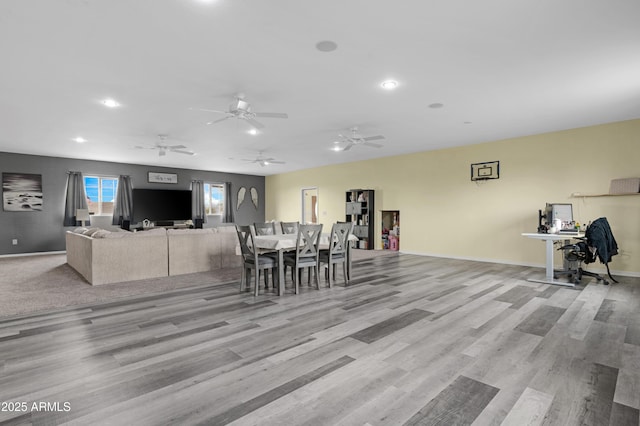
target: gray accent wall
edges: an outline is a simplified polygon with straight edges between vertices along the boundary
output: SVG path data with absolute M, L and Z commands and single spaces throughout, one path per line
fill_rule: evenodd
M 74 227 L 63 227 L 63 221 L 67 171 L 79 171 L 86 175 L 114 176 L 131 175 L 133 188 L 168 189 L 190 189 L 191 180 L 199 179 L 211 182 L 231 182 L 232 199 L 235 223 L 242 224 L 264 221 L 265 213 L 265 178 L 261 176 L 139 165 L 29 155 L 0 152 L 0 173 L 42 174 L 43 198 L 43 210 L 16 212 L 0 210 L 0 255 L 19 254 L 65 250 L 65 232 Z M 149 171 L 178 174 L 178 184 L 147 183 L 147 175 Z M 92 226 L 110 227 L 111 216 L 107 217 L 92 217 Z M 239 210 L 236 210 L 238 189 L 243 186 L 247 188 L 247 195 Z M 248 191 L 252 186 L 258 190 L 259 200 L 258 209 L 253 205 Z M 210 218 L 205 227 L 213 227 L 221 224 Z M 17 245 L 12 244 L 13 239 L 19 240 Z

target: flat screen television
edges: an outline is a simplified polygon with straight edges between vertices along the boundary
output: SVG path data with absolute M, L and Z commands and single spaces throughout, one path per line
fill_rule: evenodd
M 188 220 L 192 218 L 191 202 L 191 196 L 192 192 L 189 190 L 173 190 L 151 189 L 133 189 L 133 222 L 139 223 L 146 219 L 152 222 L 167 222 Z

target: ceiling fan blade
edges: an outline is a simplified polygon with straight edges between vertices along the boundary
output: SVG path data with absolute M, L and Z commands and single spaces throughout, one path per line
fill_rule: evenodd
M 364 141 L 363 144 L 364 145 L 371 147 L 377 148 L 381 148 L 383 145 L 378 144 Z
M 228 119 L 232 117 L 231 115 L 224 117 L 217 120 L 212 121 L 205 123 L 208 125 L 210 125 L 218 123 Z
M 349 142 L 342 150 L 343 151 L 347 151 L 351 149 L 354 145 L 354 143 L 353 142 Z
M 271 160 L 273 161 L 268 161 L 269 164 L 287 164 L 283 161 Z
M 257 112 L 253 114 L 257 117 L 274 118 L 288 118 L 288 114 L 284 113 L 257 113 Z
M 172 149 L 171 152 L 179 153 L 182 154 L 191 155 L 195 155 L 195 153 L 190 151 L 186 151 L 177 149 Z
M 363 141 L 365 141 L 380 140 L 385 139 L 385 137 L 381 135 L 377 135 L 375 136 L 371 136 L 362 138 Z
M 225 111 L 215 110 L 201 108 L 197 108 L 191 107 L 190 110 L 200 111 L 218 113 L 223 113 L 225 114 L 229 112 Z
M 152 148 L 146 147 L 137 145 L 133 147 L 136 149 L 154 149 Z
M 253 127 L 257 129 L 261 129 L 265 126 L 261 123 L 251 118 L 246 117 L 245 120 L 250 123 Z
M 172 150 L 179 149 L 183 149 L 187 148 L 186 146 L 182 145 L 172 145 L 170 146 L 166 146 L 166 148 Z

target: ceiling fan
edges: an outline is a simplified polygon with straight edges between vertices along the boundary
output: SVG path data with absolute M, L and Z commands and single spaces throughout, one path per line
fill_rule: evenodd
M 258 156 L 254 159 L 242 159 L 242 161 L 244 161 L 258 164 L 262 167 L 272 164 L 285 164 L 285 162 L 276 160 L 275 158 L 270 158 L 264 157 L 262 152 L 259 152 Z
M 345 151 L 349 150 L 355 145 L 364 145 L 375 148 L 381 148 L 382 145 L 375 143 L 370 142 L 376 140 L 381 140 L 386 138 L 382 135 L 378 135 L 365 137 L 359 134 L 357 126 L 352 128 L 348 130 L 350 130 L 352 135 L 346 136 L 341 134 L 338 136 L 342 139 L 339 141 L 335 141 L 334 144 L 346 143 L 346 145 L 340 150 Z
M 145 149 L 158 150 L 158 156 L 165 156 L 169 152 L 178 153 L 188 155 L 195 155 L 195 153 L 191 151 L 188 151 L 186 146 L 182 145 L 170 145 L 166 144 L 166 142 L 168 135 L 164 134 L 160 134 L 158 137 L 159 141 L 155 145 L 150 147 L 140 146 L 135 146 L 136 149 Z
M 248 101 L 245 100 L 245 94 L 240 93 L 234 97 L 234 102 L 230 105 L 226 111 L 194 108 L 203 111 L 225 114 L 224 117 L 208 122 L 207 125 L 215 124 L 231 118 L 235 118 L 245 120 L 252 126 L 257 129 L 264 128 L 264 125 L 255 119 L 258 118 L 288 118 L 288 114 L 282 113 L 253 112 Z

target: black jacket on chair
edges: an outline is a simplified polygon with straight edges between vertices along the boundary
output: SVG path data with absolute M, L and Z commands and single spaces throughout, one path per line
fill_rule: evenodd
M 587 241 L 587 245 L 590 247 L 596 248 L 596 257 L 604 264 L 609 263 L 614 255 L 618 254 L 618 248 L 617 243 L 612 233 L 609 223 L 605 217 L 601 217 L 591 223 L 587 229 L 585 234 Z M 589 263 L 595 261 L 595 257 L 589 260 L 589 258 L 584 262 Z
M 585 263 L 595 262 L 596 257 L 606 266 L 608 275 L 613 282 L 617 282 L 611 275 L 608 264 L 614 255 L 618 254 L 618 248 L 617 243 L 612 233 L 609 223 L 605 217 L 599 218 L 589 225 L 585 233 L 587 249 L 587 255 L 585 261 Z M 595 248 L 595 258 L 591 253 L 591 248 Z

